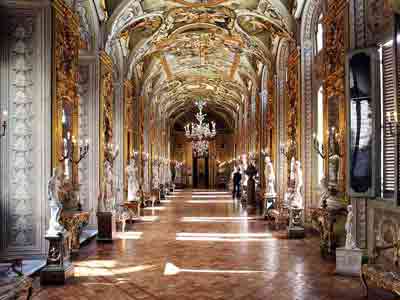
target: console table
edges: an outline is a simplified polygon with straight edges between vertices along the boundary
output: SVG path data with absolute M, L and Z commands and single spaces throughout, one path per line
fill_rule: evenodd
M 86 226 L 89 222 L 89 216 L 90 216 L 89 212 L 75 211 L 63 211 L 61 215 L 60 222 L 71 235 L 71 250 L 76 251 L 80 249 L 80 235 L 84 226 Z
M 29 300 L 32 294 L 32 279 L 25 277 L 22 273 L 22 259 L 1 259 L 0 262 L 1 265 L 5 265 L 7 269 L 5 273 L 8 274 L 3 276 L 2 272 L 0 270 L 0 300 L 28 299 Z M 14 272 L 15 276 L 11 276 L 7 273 L 8 269 Z M 17 270 L 18 267 L 21 270 Z
M 320 247 L 322 256 L 335 255 L 335 251 L 337 246 L 337 238 L 334 229 L 336 223 L 338 218 L 342 216 L 346 218 L 347 212 L 346 208 L 334 209 L 316 208 L 311 213 L 311 217 L 313 226 L 320 234 Z

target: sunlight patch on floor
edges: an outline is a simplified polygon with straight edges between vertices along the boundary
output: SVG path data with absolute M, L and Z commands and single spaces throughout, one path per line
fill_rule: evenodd
M 125 232 L 117 232 L 116 234 L 116 238 L 120 239 L 129 240 L 138 240 L 142 238 L 143 232 L 134 232 L 129 231 Z
M 183 217 L 181 218 L 181 222 L 194 223 L 198 222 L 221 223 L 229 222 L 232 223 L 238 223 L 256 221 L 260 221 L 265 220 L 261 217 L 248 217 L 244 216 L 242 217 Z
M 180 273 L 211 273 L 218 274 L 216 273 L 229 274 L 248 274 L 261 273 L 265 273 L 265 271 L 249 270 L 225 270 L 205 269 L 186 269 L 180 268 L 175 265 L 171 263 L 167 262 L 164 269 L 164 275 L 167 276 L 176 275 Z
M 232 204 L 236 202 L 233 200 L 187 200 L 189 201 L 185 201 L 185 203 L 196 204 L 227 204 L 225 203 Z
M 268 233 L 194 233 L 182 232 L 176 234 L 176 241 L 211 241 L 234 242 L 246 242 L 261 241 L 265 241 L 272 240 L 273 238 L 272 234 Z

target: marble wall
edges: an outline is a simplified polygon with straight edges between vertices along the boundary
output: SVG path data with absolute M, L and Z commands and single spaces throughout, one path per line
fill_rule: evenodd
M 1 139 L 1 160 L 0 227 L 1 232 L 0 249 L 0 256 L 8 255 L 36 255 L 41 256 L 45 251 L 45 245 L 43 235 L 46 226 L 47 206 L 47 179 L 50 174 L 50 146 L 51 129 L 49 125 L 51 117 L 51 88 L 50 84 L 51 64 L 51 13 L 50 4 L 46 1 L 37 1 L 34 7 L 0 7 L 1 28 L 0 61 L 0 109 L 9 111 L 9 125 L 5 137 Z

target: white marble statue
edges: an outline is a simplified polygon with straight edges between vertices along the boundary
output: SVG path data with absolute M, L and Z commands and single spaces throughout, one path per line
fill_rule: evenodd
M 355 242 L 352 234 L 353 220 L 353 212 L 352 205 L 348 205 L 347 208 L 348 213 L 347 216 L 346 225 L 345 223 L 346 237 L 345 248 L 348 249 L 354 249 L 355 247 Z
M 265 195 L 268 197 L 274 197 L 276 196 L 275 185 L 275 175 L 273 165 L 269 156 L 268 155 L 265 159 L 265 173 L 266 187 L 266 191 Z
M 182 164 L 178 163 L 175 166 L 175 172 L 176 176 L 175 177 L 175 181 L 177 184 L 181 184 L 182 182 Z
M 152 179 L 153 189 L 159 189 L 160 185 L 159 170 L 159 166 L 158 162 L 153 162 L 152 174 L 153 178 Z
M 129 201 L 133 201 L 137 200 L 137 194 L 139 187 L 137 175 L 138 175 L 138 169 L 137 167 L 134 159 L 131 159 L 129 164 L 126 169 L 126 171 L 128 179 L 128 191 L 127 200 Z
M 296 162 L 294 157 L 292 157 L 290 165 L 289 183 L 289 187 L 294 187 L 295 185 L 295 181 L 296 177 L 295 170 Z
M 60 169 L 54 167 L 52 176 L 48 182 L 48 196 L 50 211 L 49 227 L 45 235 L 52 236 L 56 236 L 63 232 L 64 232 L 64 228 L 59 222 L 63 206 L 59 198 L 59 192 L 61 191 L 63 183 L 61 177 L 62 175 Z
M 326 177 L 322 177 L 320 181 L 320 197 L 319 206 L 321 207 L 325 207 L 323 206 L 329 204 L 327 203 L 330 196 L 330 193 L 328 189 Z
M 294 197 L 291 204 L 292 207 L 297 208 L 303 209 L 304 208 L 303 181 L 303 174 L 301 165 L 300 161 L 296 161 L 295 166 L 295 182 Z
M 115 200 L 114 185 L 114 178 L 113 169 L 111 164 L 107 159 L 104 164 L 104 175 L 102 184 L 101 189 L 101 195 L 99 200 L 98 209 L 99 212 L 111 212 L 113 208 Z

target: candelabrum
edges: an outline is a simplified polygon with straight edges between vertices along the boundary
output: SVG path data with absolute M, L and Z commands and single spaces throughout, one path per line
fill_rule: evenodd
M 280 153 L 287 158 L 291 158 L 291 157 L 295 156 L 296 152 L 296 145 L 295 141 L 291 140 L 289 140 L 286 145 L 281 145 L 280 148 Z
M 397 112 L 387 112 L 386 115 L 386 122 L 384 123 L 384 127 L 388 127 L 389 129 L 389 133 L 391 136 L 395 135 L 395 129 L 398 127 L 399 123 L 398 119 Z
M 74 136 L 72 136 L 72 141 L 68 132 L 67 138 L 64 138 L 64 145 L 63 150 L 64 154 L 62 156 L 59 160 L 61 162 L 68 160 L 74 164 L 78 164 L 88 155 L 89 151 L 89 140 L 87 139 L 84 141 L 81 140 L 77 141 L 76 140 Z M 74 159 L 74 154 L 77 148 L 78 147 L 78 151 L 79 157 L 78 159 Z
M 328 132 L 328 143 L 329 144 L 325 145 L 324 144 L 319 142 L 319 141 L 315 134 L 313 134 L 313 147 L 316 152 L 320 157 L 324 159 L 334 157 L 332 156 L 338 155 L 339 157 L 343 157 L 342 147 L 341 142 L 342 140 L 341 133 L 337 131 L 335 127 L 332 127 Z
M 7 125 L 8 117 L 8 113 L 7 111 L 3 111 L 1 118 L 0 116 L 1 129 L 2 127 L 0 134 L 0 138 L 5 136 L 6 134 Z

